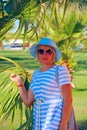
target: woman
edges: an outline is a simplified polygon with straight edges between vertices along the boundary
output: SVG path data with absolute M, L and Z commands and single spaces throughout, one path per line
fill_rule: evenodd
M 54 41 L 48 38 L 42 38 L 38 43 L 31 46 L 30 51 L 31 55 L 36 58 L 37 58 L 40 64 L 40 68 L 33 73 L 32 78 L 32 79 L 28 92 L 27 92 L 21 79 L 19 75 L 16 75 L 16 77 L 13 73 L 10 78 L 11 78 L 11 80 L 17 83 L 19 89 L 20 95 L 23 101 L 26 106 L 29 106 L 34 103 L 33 112 L 34 121 L 33 122 L 33 130 L 66 130 L 67 128 L 67 123 L 69 119 L 72 106 L 72 94 L 71 81 L 69 73 L 66 67 L 62 66 L 57 66 L 56 63 L 60 58 L 61 54 L 56 45 Z M 58 72 L 58 73 L 55 72 L 59 71 Z

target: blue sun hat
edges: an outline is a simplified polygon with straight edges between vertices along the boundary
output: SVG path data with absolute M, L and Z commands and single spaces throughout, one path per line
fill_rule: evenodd
M 52 39 L 48 38 L 42 38 L 38 43 L 31 46 L 30 50 L 30 54 L 35 58 L 36 58 L 36 48 L 40 45 L 46 45 L 52 47 L 54 49 L 56 53 L 56 57 L 55 61 L 58 61 L 59 60 L 61 56 L 61 52 L 60 51 L 57 47 L 56 44 Z

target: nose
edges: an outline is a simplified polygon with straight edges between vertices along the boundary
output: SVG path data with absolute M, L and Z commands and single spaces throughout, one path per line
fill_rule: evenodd
M 43 56 L 47 56 L 46 50 L 45 52 L 44 50 Z

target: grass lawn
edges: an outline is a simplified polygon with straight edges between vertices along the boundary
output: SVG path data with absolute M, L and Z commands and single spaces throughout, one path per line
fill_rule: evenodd
M 76 71 L 74 75 L 74 79 L 73 82 L 75 83 L 76 87 L 75 91 L 74 89 L 73 92 L 73 101 L 76 117 L 79 127 L 79 130 L 87 130 L 87 51 L 82 52 L 76 53 L 75 58 L 77 61 L 78 65 Z
M 79 126 L 79 130 L 87 130 L 87 51 L 83 51 L 83 52 L 76 53 L 75 58 L 77 61 L 78 65 L 74 74 L 74 78 L 73 83 L 75 83 L 76 87 L 77 88 L 73 89 L 73 104 L 75 112 L 76 118 L 77 121 Z M 0 56 L 5 56 L 9 58 L 11 58 L 16 61 L 20 63 L 23 67 L 27 69 L 31 72 L 39 66 L 36 60 L 30 56 L 29 52 L 25 51 L 0 51 Z M 4 124 L 0 125 L 0 130 L 9 130 L 9 125 L 8 127 L 10 120 L 9 122 L 9 118 Z M 19 121 L 15 119 L 14 129 L 17 128 L 18 122 Z M 0 64 L 6 65 L 7 63 L 7 62 L 0 60 Z M 17 115 L 16 114 L 18 120 L 18 113 Z

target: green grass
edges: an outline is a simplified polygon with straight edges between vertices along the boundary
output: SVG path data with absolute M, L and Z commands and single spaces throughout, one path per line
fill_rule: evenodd
M 34 69 L 38 67 L 38 63 L 36 59 L 35 59 L 31 56 L 30 55 L 28 51 L 24 51 L 20 50 L 21 51 L 0 51 L 0 55 L 3 56 L 5 56 L 12 59 L 13 60 L 18 62 L 19 64 L 20 62 L 20 65 L 27 69 Z M 2 63 L 6 65 L 7 64 L 9 63 L 1 60 L 0 61 L 0 65 Z
M 76 53 L 74 59 L 77 61 L 78 65 L 74 74 L 73 84 L 74 82 L 76 86 L 76 87 L 77 88 L 73 89 L 73 104 L 75 112 L 76 118 L 77 121 L 79 126 L 79 130 L 87 130 L 87 51 L 83 51 L 83 52 Z M 38 68 L 39 64 L 37 63 L 36 59 L 35 59 L 31 56 L 30 56 L 29 52 L 25 51 L 0 51 L 0 56 L 5 56 L 9 58 L 11 58 L 21 64 L 23 67 L 31 72 L 35 69 Z M 10 120 L 9 122 L 9 118 L 4 124 L 0 125 L 0 130 L 7 130 L 10 128 L 8 127 Z M 5 64 L 3 65 L 7 65 L 7 62 L 6 62 L 2 60 L 0 60 L 0 65 Z M 17 128 L 18 124 L 18 120 L 16 120 L 15 118 L 15 121 L 14 128 Z M 17 118 L 18 119 L 18 113 L 17 115 L 16 114 Z
M 78 123 L 79 127 L 79 130 L 87 130 L 87 51 L 82 52 L 76 53 L 75 58 L 77 61 L 78 65 L 74 74 L 74 78 L 73 82 L 75 83 L 76 87 L 75 91 L 74 89 L 73 92 L 73 103 L 75 111 L 76 119 Z

